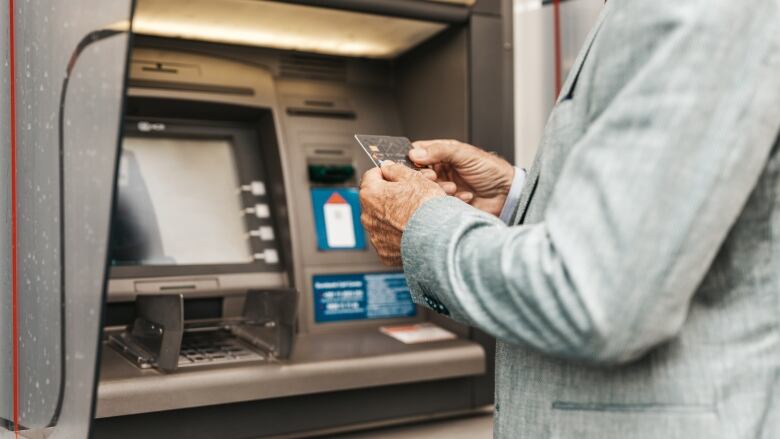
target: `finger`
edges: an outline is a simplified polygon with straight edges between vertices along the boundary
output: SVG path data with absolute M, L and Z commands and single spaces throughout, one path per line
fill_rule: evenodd
M 432 181 L 436 181 L 438 177 L 435 171 L 431 169 L 426 168 L 419 171 L 423 177 Z
M 452 140 L 432 140 L 430 141 L 418 141 L 413 144 L 413 148 L 409 153 L 409 158 L 415 163 L 420 166 L 431 165 L 441 163 L 457 163 L 465 159 L 465 154 L 464 150 L 468 148 L 468 145 Z
M 360 221 L 367 233 L 371 236 L 374 228 L 374 222 L 371 216 L 367 213 L 363 212 L 360 217 Z
M 449 170 L 449 165 L 437 164 L 433 166 L 433 169 L 436 173 L 438 178 L 445 180 L 452 181 L 452 179 Z
M 361 179 L 360 184 L 361 189 L 366 185 L 374 183 L 383 181 L 382 172 L 379 168 L 372 168 L 364 173 Z
M 448 181 L 440 181 L 442 182 L 438 182 L 439 186 L 444 190 L 447 195 L 454 195 L 457 191 L 457 186 L 455 183 Z
M 462 191 L 455 194 L 455 196 L 463 201 L 468 203 L 469 202 L 474 199 L 474 194 L 470 192 L 466 191 Z
M 381 172 L 385 180 L 395 182 L 411 179 L 415 177 L 417 171 L 412 170 L 405 166 L 389 161 L 383 161 L 381 167 Z

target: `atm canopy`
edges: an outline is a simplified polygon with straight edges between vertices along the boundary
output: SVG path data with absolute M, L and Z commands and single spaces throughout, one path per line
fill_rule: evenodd
M 302 51 L 334 55 L 374 58 L 394 58 L 438 33 L 453 23 L 466 22 L 474 0 L 335 0 L 321 1 L 305 0 L 279 1 L 257 0 L 138 0 L 133 23 L 133 31 L 137 34 Z

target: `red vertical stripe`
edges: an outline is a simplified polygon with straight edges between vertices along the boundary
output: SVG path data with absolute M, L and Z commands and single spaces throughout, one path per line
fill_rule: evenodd
M 9 0 L 9 71 L 10 93 L 10 136 L 11 158 L 11 248 L 12 304 L 12 342 L 13 362 L 12 366 L 13 396 L 13 417 L 15 436 L 19 439 L 19 382 L 18 303 L 18 265 L 17 256 L 18 250 L 17 227 L 17 181 L 16 176 L 17 164 L 16 101 L 15 62 L 15 24 L 14 13 L 15 7 L 14 0 Z
M 556 98 L 559 95 L 562 87 L 562 65 L 561 32 L 560 7 L 560 0 L 553 0 L 553 6 L 554 48 L 555 70 Z

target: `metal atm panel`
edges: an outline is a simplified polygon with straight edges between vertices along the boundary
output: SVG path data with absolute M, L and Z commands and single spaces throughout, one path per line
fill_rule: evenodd
M 119 137 L 131 1 L 102 2 L 81 0 L 61 6 L 47 2 L 3 2 L 0 6 L 0 51 L 3 69 L 0 93 L 0 184 L 3 194 L 0 198 L 0 386 L 0 438 L 14 437 L 13 429 L 24 437 L 87 438 L 90 429 L 98 352 L 113 174 Z

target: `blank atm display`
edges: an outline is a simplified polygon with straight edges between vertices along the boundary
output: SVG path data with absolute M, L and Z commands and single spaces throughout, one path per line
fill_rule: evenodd
M 232 144 L 226 140 L 217 140 L 128 137 L 124 139 L 118 179 L 117 208 L 112 237 L 112 260 L 115 265 L 183 265 L 249 263 L 253 260 L 243 215 L 239 187 L 239 182 Z

